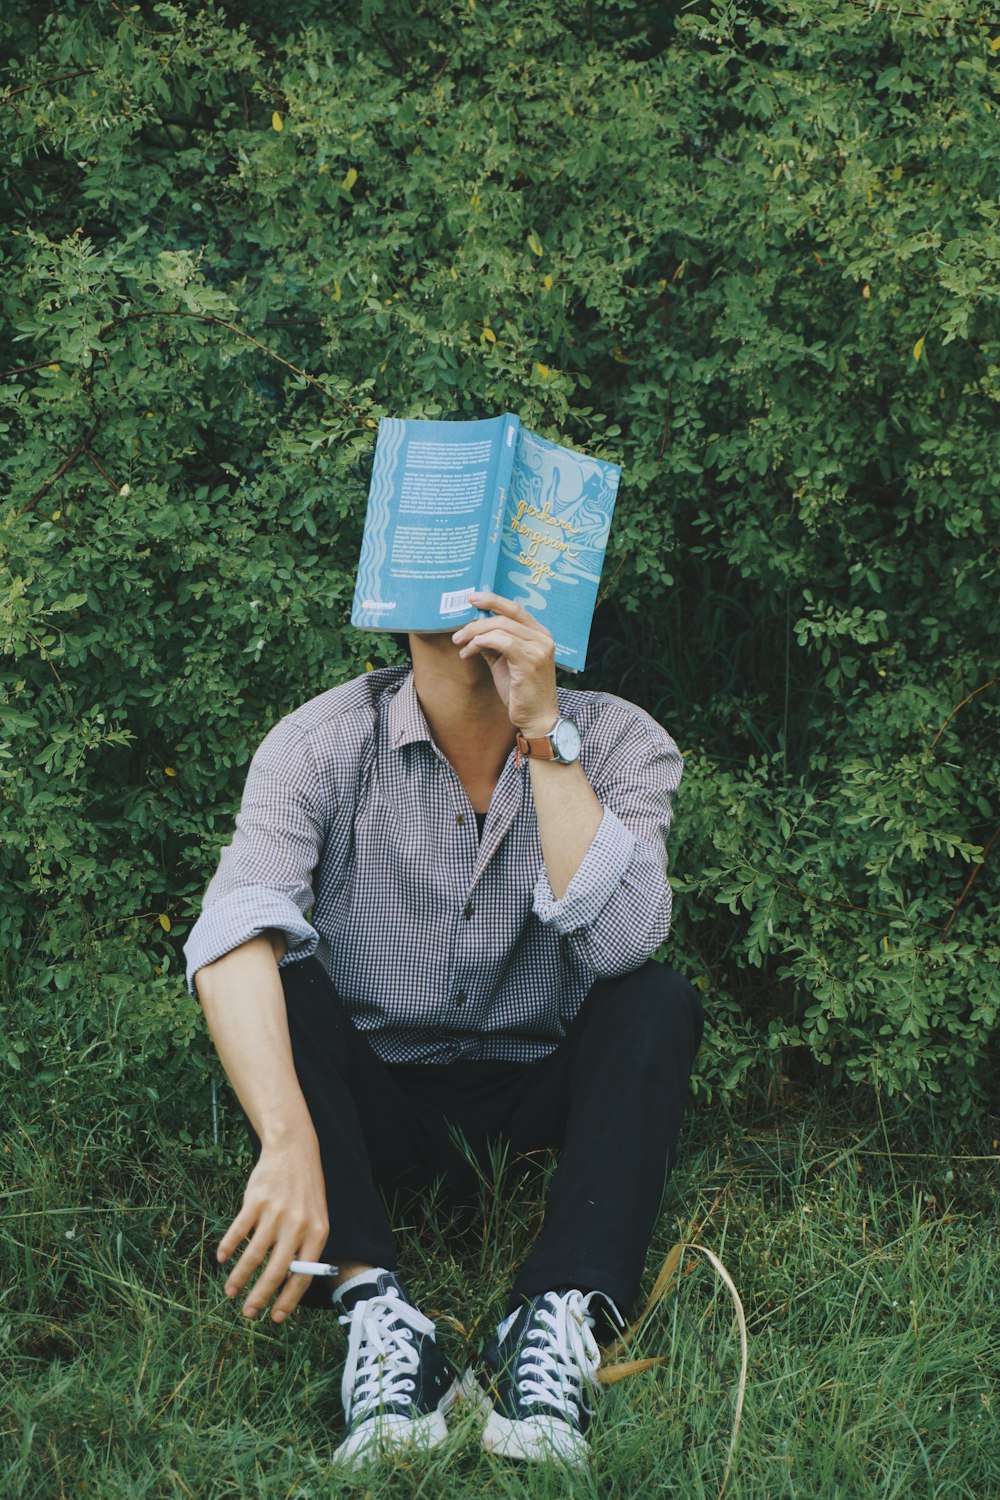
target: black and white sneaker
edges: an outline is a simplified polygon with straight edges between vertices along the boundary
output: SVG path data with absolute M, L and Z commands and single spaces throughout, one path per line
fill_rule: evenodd
M 621 1322 L 617 1309 L 601 1293 L 570 1290 L 548 1292 L 533 1298 L 501 1323 L 493 1340 L 482 1353 L 479 1382 L 488 1414 L 482 1436 L 483 1448 L 504 1457 L 521 1460 L 556 1460 L 577 1468 L 585 1464 L 590 1453 L 585 1434 L 599 1387 L 596 1378 L 601 1356 L 593 1333 L 595 1318 L 591 1308 L 595 1298 Z
M 333 1463 L 353 1469 L 408 1444 L 428 1451 L 447 1438 L 446 1417 L 462 1388 L 435 1343 L 435 1325 L 410 1303 L 395 1273 L 373 1269 L 347 1281 L 332 1295 L 341 1323 L 348 1331 L 348 1347 L 342 1383 L 342 1398 L 347 1424 L 347 1434 L 333 1454 Z

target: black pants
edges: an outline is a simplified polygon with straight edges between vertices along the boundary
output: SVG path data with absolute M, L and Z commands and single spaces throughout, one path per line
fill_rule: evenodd
M 324 1258 L 396 1268 L 393 1231 L 383 1195 L 401 1188 L 423 1189 L 440 1180 L 453 1203 L 475 1197 L 476 1173 L 454 1139 L 456 1129 L 485 1166 L 491 1144 L 506 1145 L 508 1161 L 555 1149 L 561 1154 L 549 1191 L 542 1228 L 517 1277 L 510 1301 L 565 1285 L 606 1292 L 625 1313 L 636 1297 L 650 1238 L 676 1147 L 691 1068 L 702 1034 L 702 1009 L 695 989 L 673 972 L 651 962 L 632 974 L 596 982 L 557 1049 L 536 1063 L 514 1064 L 488 1061 L 408 1065 L 383 1064 L 354 1025 L 320 962 L 309 959 L 281 969 L 296 1071 L 318 1136 L 329 1206 L 330 1234 Z M 305 1301 L 327 1300 L 328 1292 L 315 1280 Z

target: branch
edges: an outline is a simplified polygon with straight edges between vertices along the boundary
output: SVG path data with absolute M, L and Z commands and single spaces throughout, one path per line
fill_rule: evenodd
M 76 460 L 83 455 L 91 441 L 98 431 L 99 423 L 95 422 L 78 445 L 63 462 L 50 480 L 45 483 L 32 499 L 18 514 L 23 515 L 33 511 L 44 497 L 63 476 Z
M 105 479 L 113 491 L 118 495 L 121 491 L 121 487 L 115 482 L 102 465 L 88 448 L 84 450 L 84 454 Z
M 332 392 L 320 381 L 276 352 L 235 324 L 217 317 L 176 308 L 166 311 L 151 310 L 127 314 L 126 318 L 111 320 L 115 323 L 142 318 L 176 317 L 191 319 L 224 328 L 250 343 L 270 358 L 291 371 L 369 429 L 374 430 L 377 425 L 371 418 L 366 417 L 354 406 Z M 80 457 L 86 455 L 117 492 L 118 487 L 96 459 L 88 451 L 90 443 L 98 431 L 99 424 L 95 422 L 80 443 L 61 464 L 55 474 L 39 490 L 32 499 L 18 514 L 22 515 L 33 511 L 44 497 Z M 40 364 L 24 368 L 31 369 L 44 367 Z
M 928 753 L 933 751 L 941 738 L 947 726 L 960 710 L 977 695 L 1000 682 L 1000 676 L 997 676 L 978 687 L 966 696 L 947 716 L 934 739 L 928 747 Z
M 777 884 L 794 895 L 807 906 L 811 905 L 818 908 L 826 907 L 844 911 L 856 911 L 866 915 L 877 915 L 891 919 L 897 914 L 882 911 L 876 908 L 867 907 L 839 898 L 816 895 L 802 889 L 794 880 L 771 867 L 767 860 L 767 853 L 753 836 L 749 832 L 746 836 L 751 846 L 761 854 L 764 867 L 773 877 Z M 852 942 L 856 940 L 856 935 L 845 925 L 830 914 L 829 919 L 838 932 Z
M 0 379 L 5 379 L 49 367 L 55 361 L 51 360 L 43 360 L 38 362 L 0 372 Z
M 903 17 L 922 20 L 937 24 L 961 24 L 965 22 L 973 24 L 980 22 L 986 28 L 996 25 L 1000 20 L 968 15 L 928 16 L 924 12 L 894 8 L 885 12 L 888 19 Z M 870 0 L 846 0 L 856 8 L 866 10 L 873 20 L 879 9 Z
M 111 8 L 121 16 L 123 21 L 134 31 L 157 38 L 160 42 L 174 35 L 173 31 L 159 31 L 145 26 L 135 21 L 133 17 L 126 13 L 119 4 L 115 3 L 115 0 L 109 0 Z
M 668 380 L 664 406 L 664 418 L 662 432 L 657 453 L 658 460 L 662 459 L 667 445 L 672 414 L 672 389 L 673 377 L 671 376 Z
M 70 74 L 47 79 L 37 79 L 31 82 L 7 91 L 8 100 L 35 87 L 48 86 L 86 76 L 90 76 L 100 71 L 95 67 L 89 67 Z
M 949 917 L 942 930 L 942 938 L 947 935 L 973 883 L 980 873 L 993 846 L 1000 835 L 1000 826 L 998 826 L 984 848 L 982 860 L 975 867 L 969 876 L 957 900 Z
M 48 651 L 33 633 L 28 632 L 28 637 L 39 652 L 41 659 L 46 662 L 54 676 L 65 707 L 76 728 L 80 728 L 80 722 L 74 711 L 73 707 L 64 683 L 50 656 Z
M 332 392 L 321 382 L 304 370 L 295 365 L 235 324 L 212 315 L 207 315 L 176 308 L 164 311 L 152 310 L 129 313 L 125 318 L 112 321 L 129 321 L 141 318 L 168 318 L 173 317 L 186 318 L 221 327 L 244 339 L 276 362 L 287 368 L 340 407 L 346 413 L 355 417 L 371 430 L 378 425 L 370 418 L 364 417 L 357 408 Z
M 622 557 L 610 579 L 606 583 L 595 606 L 595 612 L 610 594 L 614 584 L 623 568 L 625 564 L 630 558 L 632 554 L 632 549 L 629 549 Z

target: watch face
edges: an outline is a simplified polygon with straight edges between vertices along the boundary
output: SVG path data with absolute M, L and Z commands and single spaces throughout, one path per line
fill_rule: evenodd
M 558 759 L 565 762 L 571 762 L 579 759 L 581 747 L 581 739 L 577 726 L 571 719 L 560 719 L 552 733 L 552 743 Z

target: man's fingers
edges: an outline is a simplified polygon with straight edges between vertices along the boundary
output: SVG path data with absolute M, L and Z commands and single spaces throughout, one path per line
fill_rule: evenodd
M 489 591 L 477 591 L 470 595 L 470 602 L 478 608 L 488 609 L 494 613 L 505 616 L 509 619 L 538 626 L 537 623 L 524 607 L 520 604 Z
M 522 621 L 496 615 L 470 622 L 454 633 L 452 639 L 458 644 L 476 637 L 483 632 L 493 628 L 503 628 L 513 636 L 526 641 L 537 639 L 544 639 L 548 632 L 534 621 Z
M 281 1240 L 261 1250 L 256 1260 L 250 1260 L 242 1279 L 241 1286 L 262 1263 L 268 1249 L 270 1253 L 266 1267 L 261 1273 L 247 1295 L 242 1310 L 245 1317 L 254 1318 L 267 1305 L 286 1279 L 290 1262 L 296 1256 L 293 1242 Z M 250 1255 L 251 1246 L 241 1259 L 240 1268 Z
M 273 1226 L 262 1224 L 257 1226 L 252 1237 L 229 1274 L 225 1287 L 226 1295 L 232 1298 L 245 1289 L 255 1272 L 260 1272 L 245 1301 L 242 1309 L 244 1316 L 254 1319 L 281 1289 L 281 1294 L 273 1311 L 279 1314 L 278 1321 L 296 1306 L 311 1278 L 300 1274 L 289 1275 L 289 1266 L 294 1259 L 317 1260 L 321 1255 L 326 1244 L 327 1230 L 314 1227 L 311 1233 L 301 1229 L 295 1234 L 278 1234 Z
M 308 1276 L 296 1273 L 289 1275 L 287 1281 L 275 1303 L 271 1316 L 273 1321 L 280 1322 L 296 1307 L 304 1294 L 312 1278 Z M 328 1230 L 323 1230 L 303 1239 L 297 1250 L 289 1259 L 315 1260 L 321 1258 L 327 1244 Z
M 258 1278 L 247 1297 L 242 1310 L 245 1317 L 253 1318 L 268 1304 L 288 1277 L 287 1267 L 293 1257 L 292 1253 L 286 1251 L 280 1243 L 274 1249 L 266 1268 Z M 294 1277 L 294 1279 L 305 1281 L 305 1278 Z
M 253 1274 L 263 1262 L 274 1242 L 274 1235 L 266 1231 L 262 1226 L 258 1226 L 251 1239 L 228 1275 L 225 1288 L 226 1294 L 231 1297 L 241 1291 Z
M 275 1303 L 271 1313 L 272 1322 L 280 1323 L 295 1309 L 308 1286 L 311 1278 L 301 1274 L 292 1274 L 288 1278 Z
M 217 1250 L 217 1258 L 220 1263 L 226 1261 L 255 1227 L 258 1212 L 245 1204 L 228 1229 L 219 1243 Z
M 272 1250 L 266 1268 L 258 1278 L 248 1297 L 243 1310 L 246 1316 L 252 1317 L 269 1303 L 276 1293 L 280 1292 L 271 1314 L 273 1320 L 279 1321 L 297 1305 L 311 1278 L 297 1273 L 289 1274 L 289 1266 L 294 1259 L 315 1260 L 320 1256 L 326 1244 L 326 1230 L 321 1233 L 283 1237 L 277 1241 Z
M 484 648 L 497 650 L 506 656 L 519 654 L 533 663 L 544 665 L 554 654 L 554 643 L 550 632 L 519 605 L 492 593 L 481 593 L 473 596 L 473 600 L 478 606 L 495 610 L 490 618 L 471 621 L 453 633 L 452 639 L 460 648 L 460 655 L 466 656 Z
M 463 645 L 459 654 L 463 657 L 478 651 L 491 650 L 507 656 L 515 644 L 515 640 L 508 631 L 504 630 L 491 629 L 475 636 Z
M 532 667 L 547 668 L 553 657 L 554 647 L 550 637 L 522 636 L 513 633 L 505 622 L 503 628 L 494 626 L 479 633 L 462 645 L 459 654 L 463 658 L 478 652 L 495 651 L 507 660 L 528 664 Z

